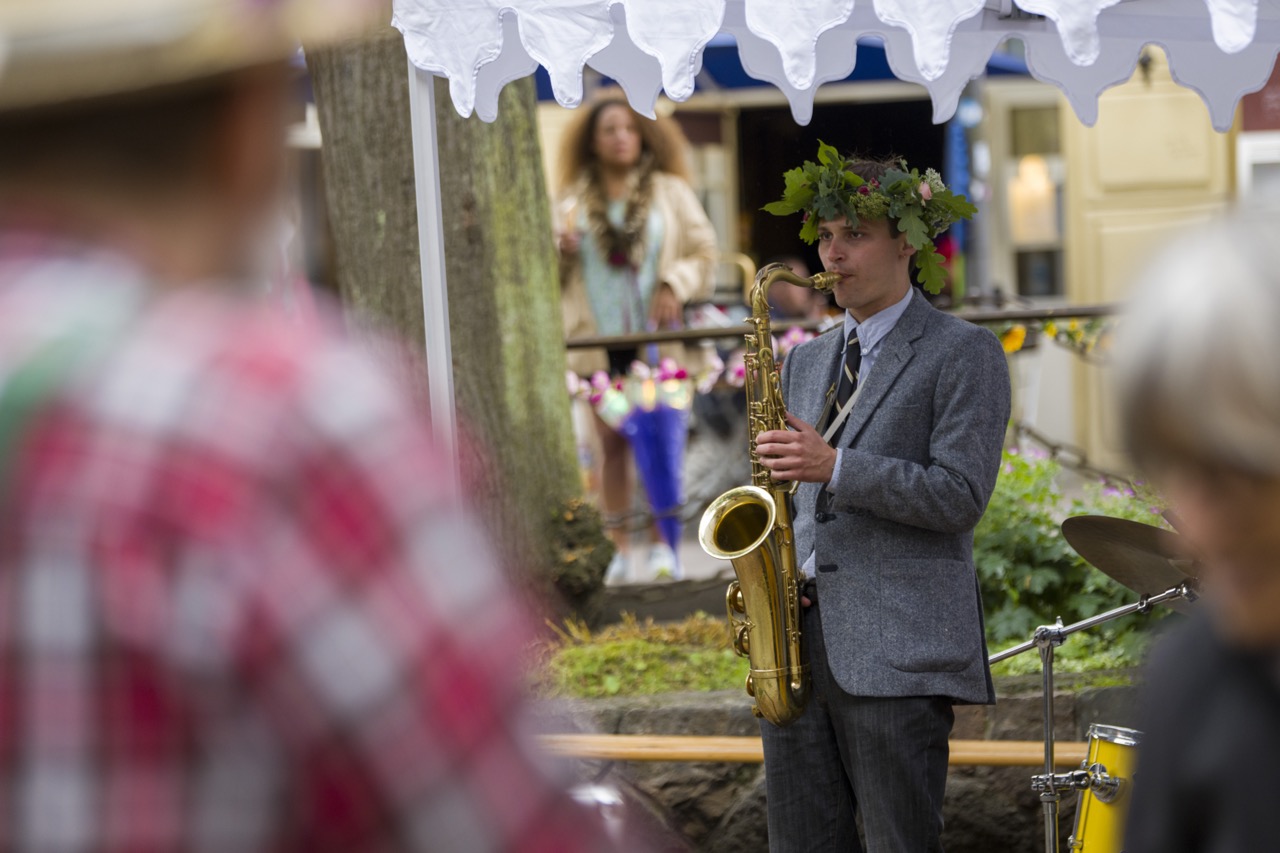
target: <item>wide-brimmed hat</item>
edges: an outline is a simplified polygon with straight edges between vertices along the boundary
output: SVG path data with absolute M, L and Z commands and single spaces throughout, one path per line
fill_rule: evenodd
M 385 17 L 386 0 L 0 0 L 0 110 L 62 103 L 190 81 L 287 56 L 301 43 L 318 44 L 356 35 Z

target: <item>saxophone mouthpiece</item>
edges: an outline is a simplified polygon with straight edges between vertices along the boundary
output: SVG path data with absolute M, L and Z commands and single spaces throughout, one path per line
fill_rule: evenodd
M 842 278 L 841 274 L 833 272 L 822 272 L 812 276 L 813 286 L 815 289 L 826 293 L 830 293 L 834 287 Z

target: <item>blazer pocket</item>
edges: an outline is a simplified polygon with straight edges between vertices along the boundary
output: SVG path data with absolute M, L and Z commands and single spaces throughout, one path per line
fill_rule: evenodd
M 881 590 L 882 608 L 881 631 L 882 648 L 890 666 L 903 672 L 959 672 L 969 667 L 982 652 L 978 637 L 980 626 L 974 570 L 965 561 L 911 559 L 889 561 L 885 566 Z
M 918 428 L 930 427 L 932 421 L 930 404 L 883 404 L 872 414 L 871 423 L 881 422 L 886 423 L 890 422 L 897 426 L 914 426 Z
M 886 416 L 917 421 L 931 420 L 932 408 L 930 402 L 922 403 L 883 403 L 880 409 Z

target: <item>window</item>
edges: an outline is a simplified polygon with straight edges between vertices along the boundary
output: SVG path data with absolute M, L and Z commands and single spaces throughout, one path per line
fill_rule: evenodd
M 1064 170 L 1059 133 L 1059 113 L 1056 106 L 1013 107 L 1010 114 L 1009 158 L 1005 165 L 1005 179 L 1009 237 L 1013 251 L 1017 295 L 1027 297 L 1057 297 L 1065 291 L 1062 269 L 1062 189 Z

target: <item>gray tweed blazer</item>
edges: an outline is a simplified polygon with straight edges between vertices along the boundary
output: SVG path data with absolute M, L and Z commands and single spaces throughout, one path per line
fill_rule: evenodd
M 801 484 L 792 509 L 799 562 L 815 551 L 820 612 L 829 663 L 837 682 L 848 694 L 881 697 L 940 695 L 970 703 L 994 702 L 983 631 L 982 607 L 972 555 L 973 531 L 987 505 L 999 471 L 1002 444 L 1010 412 L 1010 383 L 1005 355 L 996 337 L 988 330 L 935 310 L 918 291 L 882 347 L 837 443 L 843 449 L 838 491 L 816 484 Z M 782 390 L 789 412 L 812 425 L 822 416 L 842 348 L 841 334 L 825 334 L 791 351 L 783 365 Z

